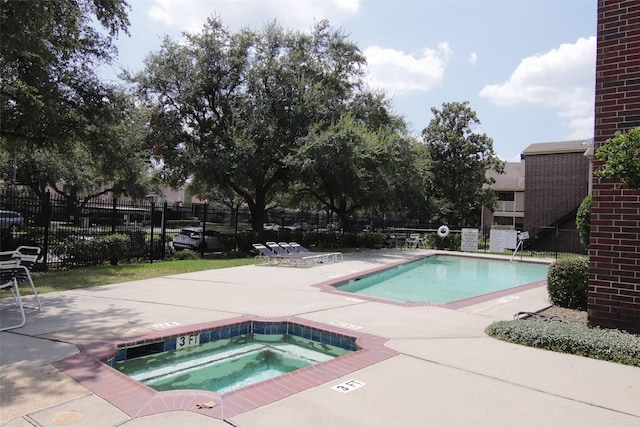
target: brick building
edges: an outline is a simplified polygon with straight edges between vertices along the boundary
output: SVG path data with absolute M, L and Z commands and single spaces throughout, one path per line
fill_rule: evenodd
M 594 177 L 590 249 L 588 316 L 591 324 L 605 327 L 625 329 L 631 332 L 640 332 L 640 191 L 626 189 L 618 182 Z M 596 73 L 594 149 L 598 148 L 618 131 L 640 126 L 640 2 L 636 0 L 598 0 L 598 19 Z M 600 162 L 594 158 L 594 168 L 600 167 Z
M 486 188 L 491 188 L 496 194 L 497 201 L 493 208 L 483 207 L 482 220 L 483 227 L 489 227 L 493 225 L 511 226 L 516 229 L 522 229 L 524 225 L 524 194 L 525 190 L 524 179 L 524 162 L 507 162 L 504 169 L 504 173 L 500 174 L 491 169 L 487 171 L 487 177 L 491 178 L 495 181 L 492 185 L 487 185 Z
M 586 248 L 580 240 L 575 221 L 578 208 L 589 192 L 591 172 L 591 160 L 589 155 L 593 150 L 592 140 L 569 141 L 538 143 L 531 144 L 521 153 L 521 163 L 506 163 L 505 174 L 500 175 L 489 171 L 486 175 L 495 179 L 495 183 L 489 186 L 496 194 L 498 200 L 492 210 L 483 208 L 483 226 L 500 225 L 527 230 L 537 250 L 559 250 L 576 253 L 586 253 Z
M 496 194 L 498 200 L 492 210 L 483 208 L 483 226 L 501 225 L 528 231 L 535 244 L 536 250 L 557 250 L 561 247 L 563 251 L 577 253 L 586 253 L 586 248 L 580 240 L 576 225 L 576 214 L 580 205 L 590 190 L 591 160 L 593 149 L 593 140 L 583 140 L 537 143 L 531 144 L 521 153 L 521 162 L 506 163 L 504 175 L 488 170 L 487 175 L 496 181 L 489 186 Z
M 525 228 L 532 228 L 552 226 L 567 226 L 575 228 L 575 216 L 577 209 L 589 192 L 590 159 L 584 154 L 592 147 L 590 139 L 558 142 L 532 144 L 523 151 L 521 157 L 525 164 L 525 183 L 524 206 L 525 215 L 524 224 Z

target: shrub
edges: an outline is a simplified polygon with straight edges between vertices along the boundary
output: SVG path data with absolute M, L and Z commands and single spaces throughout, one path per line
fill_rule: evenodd
M 196 260 L 200 258 L 200 255 L 194 251 L 190 250 L 183 250 L 177 252 L 171 256 L 171 260 Z
M 425 235 L 425 239 L 427 247 L 440 250 L 445 250 L 456 251 L 460 250 L 461 242 L 461 233 L 451 233 L 446 237 L 441 237 L 436 234 L 438 233 L 430 233 Z
M 374 248 L 383 247 L 386 239 L 386 234 L 378 232 L 360 232 L 358 233 L 354 233 L 357 241 L 357 246 L 367 248 L 373 249 Z
M 169 256 L 170 255 L 167 250 L 167 246 L 163 244 L 160 236 L 154 236 L 153 242 L 150 241 L 150 239 L 145 241 L 145 252 L 142 257 L 146 258 L 152 255 L 154 259 L 161 259 L 165 256 Z
M 526 321 L 501 321 L 491 324 L 485 331 L 488 335 L 501 340 L 518 344 L 593 358 L 634 366 L 640 366 L 640 336 L 617 330 L 590 328 L 584 325 L 576 323 L 548 322 L 524 320 Z
M 127 232 L 127 234 L 129 237 L 131 244 L 130 243 L 131 257 L 134 258 L 142 258 L 148 256 L 148 249 L 146 240 L 147 238 L 147 234 L 145 230 L 141 229 L 135 229 Z
M 586 310 L 587 306 L 588 282 L 588 259 L 584 258 L 568 258 L 557 260 L 550 266 L 547 275 L 547 287 L 552 303 L 561 307 L 575 309 Z
M 67 241 L 62 243 L 54 249 L 54 253 L 60 258 L 61 262 L 64 267 L 80 266 L 84 266 L 100 264 L 105 259 L 104 254 L 104 249 L 97 237 L 96 239 L 90 238 L 70 237 Z
M 596 150 L 596 157 L 604 162 L 600 169 L 595 171 L 595 175 L 604 178 L 613 178 L 618 179 L 624 183 L 628 188 L 635 189 L 640 189 L 640 126 L 626 131 L 619 131 Z
M 590 194 L 585 197 L 578 209 L 576 217 L 576 225 L 579 232 L 581 242 L 588 248 L 589 248 L 590 231 L 591 215 L 592 195 Z
M 166 220 L 166 228 L 181 228 L 191 226 L 200 227 L 202 226 L 202 222 L 199 218 L 196 217 L 187 219 L 179 220 Z
M 111 234 L 94 240 L 100 240 L 100 244 L 104 245 L 105 258 L 109 260 L 111 265 L 118 265 L 119 261 L 129 258 L 131 245 L 131 241 L 128 235 L 121 234 Z
M 113 265 L 117 265 L 120 261 L 132 258 L 132 241 L 130 235 L 120 234 L 111 234 L 106 236 L 88 237 L 77 236 L 69 238 L 54 249 L 54 253 L 59 257 L 63 266 L 69 267 L 95 265 L 102 264 L 108 261 Z

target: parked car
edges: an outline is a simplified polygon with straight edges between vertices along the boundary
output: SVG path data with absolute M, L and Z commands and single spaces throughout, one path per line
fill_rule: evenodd
M 175 250 L 181 250 L 185 249 L 196 250 L 208 250 L 213 251 L 218 250 L 222 250 L 223 246 L 220 237 L 220 233 L 214 230 L 206 229 L 203 243 L 202 234 L 202 227 L 185 227 L 173 238 L 173 246 Z
M 280 227 L 277 223 L 267 223 L 263 225 L 263 230 L 268 231 L 279 231 Z
M 336 222 L 332 222 L 327 224 L 323 226 L 319 226 L 315 231 L 320 233 L 324 232 L 335 231 L 341 231 L 342 227 L 340 223 Z
M 25 223 L 24 219 L 20 213 L 14 211 L 4 210 L 0 210 L 0 230 L 5 231 L 7 230 L 13 232 L 20 231 L 24 227 Z
M 309 226 L 308 223 L 304 222 L 297 222 L 292 225 L 285 226 L 284 228 L 285 228 L 292 231 L 305 231 L 309 230 Z

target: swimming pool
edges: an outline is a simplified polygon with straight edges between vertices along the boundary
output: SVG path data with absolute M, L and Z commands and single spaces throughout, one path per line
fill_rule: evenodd
M 538 284 L 546 279 L 548 265 L 535 263 L 521 262 L 512 263 L 507 261 L 483 258 L 445 255 L 433 255 L 342 282 L 334 284 L 336 290 L 365 296 L 401 302 L 423 302 L 447 304 L 530 284 Z

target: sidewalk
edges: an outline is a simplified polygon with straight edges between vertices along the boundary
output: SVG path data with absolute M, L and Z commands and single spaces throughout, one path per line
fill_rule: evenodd
M 71 425 L 96 427 L 109 426 L 173 426 L 177 424 L 200 426 L 391 426 L 496 426 L 504 425 L 533 426 L 640 426 L 640 368 L 509 344 L 487 337 L 483 331 L 493 321 L 512 318 L 517 311 L 536 311 L 549 305 L 544 286 L 456 310 L 433 306 L 404 307 L 322 292 L 314 284 L 368 270 L 424 251 L 382 250 L 345 255 L 345 262 L 305 268 L 250 266 L 190 273 L 147 280 L 41 295 L 42 312 L 29 311 L 25 327 L 0 333 L 0 424 L 13 427 Z M 77 346 L 100 340 L 141 334 L 169 328 L 232 318 L 243 315 L 271 317 L 291 316 L 325 324 L 345 324 L 357 326 L 361 332 L 389 339 L 387 346 L 400 354 L 344 377 L 223 421 L 192 411 L 165 412 L 134 419 L 54 368 L 50 364 L 78 353 Z M 345 394 L 331 387 L 354 378 L 365 385 Z

